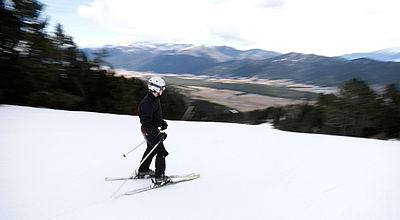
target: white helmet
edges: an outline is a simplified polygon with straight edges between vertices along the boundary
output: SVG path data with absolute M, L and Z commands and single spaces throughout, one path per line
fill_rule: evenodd
M 150 91 L 160 93 L 160 92 L 165 90 L 166 89 L 166 85 L 164 80 L 160 77 L 151 77 L 149 80 L 148 84 L 148 88 Z

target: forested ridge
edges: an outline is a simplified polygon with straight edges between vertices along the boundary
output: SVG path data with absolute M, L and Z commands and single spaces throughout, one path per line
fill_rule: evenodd
M 61 24 L 57 25 L 53 33 L 47 33 L 48 19 L 43 17 L 44 5 L 37 1 L 31 0 L 17 0 L 7 1 L 1 0 L 0 7 L 1 12 L 0 51 L 0 103 L 70 110 L 77 110 L 126 114 L 132 114 L 137 108 L 138 104 L 147 91 L 146 85 L 138 79 L 132 78 L 116 77 L 113 71 L 102 68 L 103 63 L 102 59 L 107 54 L 97 53 L 94 59 L 88 60 L 86 55 L 80 51 L 71 36 L 66 35 Z M 171 105 L 164 105 L 166 117 L 173 118 L 180 118 L 185 110 L 182 98 L 172 92 L 167 91 L 163 98 L 165 102 Z

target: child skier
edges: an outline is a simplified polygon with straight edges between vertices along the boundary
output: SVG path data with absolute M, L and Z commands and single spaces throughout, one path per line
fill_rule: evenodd
M 165 120 L 162 119 L 162 111 L 160 101 L 161 96 L 166 87 L 165 81 L 159 77 L 152 77 L 148 82 L 148 93 L 139 104 L 138 111 L 141 124 L 141 130 L 147 143 L 147 147 L 142 158 L 143 161 L 158 142 L 161 141 L 154 151 L 152 152 L 138 169 L 137 178 L 143 178 L 147 176 L 155 177 L 155 184 L 161 184 L 170 182 L 171 180 L 165 173 L 166 166 L 165 157 L 169 154 L 164 147 L 163 142 L 167 137 L 166 133 L 160 131 L 167 129 L 168 125 Z M 153 158 L 156 154 L 155 167 L 155 172 L 149 168 Z

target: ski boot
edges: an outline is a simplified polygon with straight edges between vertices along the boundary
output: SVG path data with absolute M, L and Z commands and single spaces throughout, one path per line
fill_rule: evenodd
M 156 185 L 164 185 L 172 182 L 172 179 L 169 177 L 163 174 L 159 177 L 154 177 L 156 178 L 152 179 L 152 182 Z
M 153 170 L 149 169 L 148 171 L 142 172 L 138 172 L 135 177 L 135 179 L 140 179 L 151 178 L 155 177 L 155 172 Z

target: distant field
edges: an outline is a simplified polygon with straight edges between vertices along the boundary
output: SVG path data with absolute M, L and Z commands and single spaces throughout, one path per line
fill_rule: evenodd
M 269 107 L 276 106 L 280 106 L 292 104 L 296 104 L 305 101 L 299 100 L 267 96 L 265 96 L 256 94 L 246 93 L 234 90 L 220 89 L 215 89 L 206 87 L 190 86 L 177 86 L 171 85 L 176 88 L 177 88 L 179 93 L 183 94 L 191 100 L 202 100 L 225 106 L 231 109 L 234 109 L 241 112 L 244 112 L 256 110 L 261 110 Z
M 318 95 L 318 94 L 310 92 L 304 92 L 282 87 L 258 84 L 246 83 L 226 83 L 209 81 L 204 79 L 187 79 L 176 77 L 167 76 L 169 77 L 164 77 L 167 82 L 171 85 L 184 86 L 191 86 L 204 87 L 216 89 L 222 89 L 238 91 L 245 93 L 251 94 L 255 94 L 265 96 L 284 98 L 291 99 L 298 99 L 310 101 L 314 100 Z
M 289 82 L 282 82 L 277 85 L 270 85 L 270 82 L 255 82 L 250 79 L 223 79 L 198 76 L 192 76 L 172 74 L 159 74 L 138 72 L 118 70 L 117 73 L 126 77 L 134 77 L 146 80 L 152 76 L 158 75 L 164 78 L 168 86 L 177 89 L 178 92 L 193 100 L 202 100 L 226 106 L 233 109 L 243 112 L 268 108 L 272 106 L 279 106 L 291 104 L 296 104 L 302 102 L 312 102 L 317 98 L 318 94 L 313 92 L 309 92 L 313 86 L 293 84 Z M 309 91 L 299 91 L 299 88 L 306 89 L 310 87 Z

